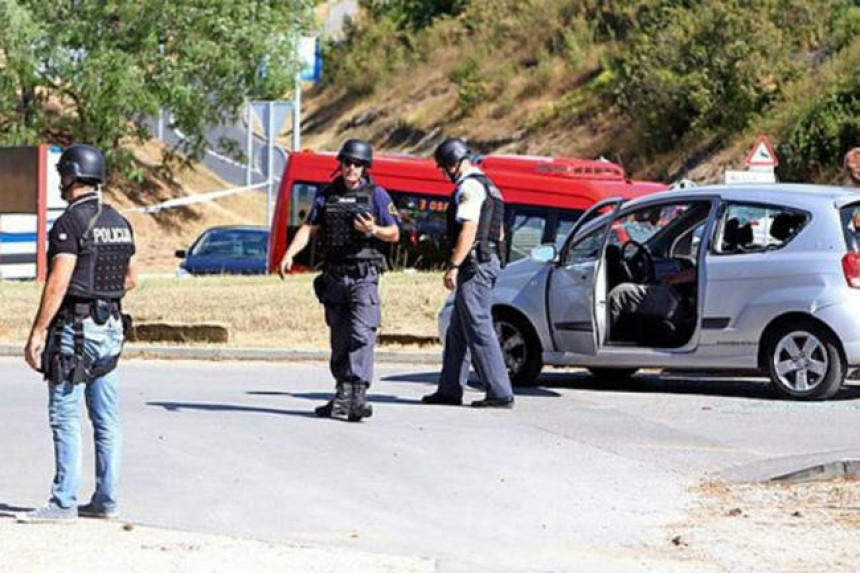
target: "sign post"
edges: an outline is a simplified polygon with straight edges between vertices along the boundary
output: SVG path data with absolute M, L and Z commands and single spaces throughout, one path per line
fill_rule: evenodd
M 731 170 L 725 170 L 725 184 L 750 183 L 776 183 L 775 168 L 779 163 L 778 158 L 767 136 L 760 135 L 745 158 L 745 165 L 749 168 L 745 171 Z
M 274 186 L 275 177 L 273 171 L 274 154 L 277 137 L 286 119 L 287 115 L 293 108 L 293 104 L 283 101 L 262 100 L 250 102 L 250 107 L 256 115 L 262 126 L 266 136 L 266 149 L 261 149 L 261 153 L 265 153 L 262 168 L 267 178 L 267 199 L 266 222 L 270 225 L 273 199 L 275 191 Z M 248 136 L 249 148 L 253 153 L 252 137 Z M 248 126 L 249 134 L 252 128 L 250 120 Z M 251 157 L 249 153 L 249 162 Z

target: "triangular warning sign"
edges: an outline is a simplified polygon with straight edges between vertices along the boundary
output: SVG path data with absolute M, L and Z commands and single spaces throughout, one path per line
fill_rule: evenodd
M 776 167 L 779 163 L 777 156 L 770 142 L 766 136 L 762 135 L 757 138 L 753 147 L 745 159 L 745 164 L 750 167 Z

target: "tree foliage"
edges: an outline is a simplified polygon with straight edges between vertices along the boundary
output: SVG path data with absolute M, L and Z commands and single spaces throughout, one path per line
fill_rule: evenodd
M 376 20 L 389 19 L 400 27 L 415 31 L 425 28 L 437 18 L 459 14 L 469 3 L 469 0 L 362 0 L 361 4 Z
M 297 29 L 310 20 L 311 1 L 250 0 L 241 2 L 223 0 L 0 0 L 0 142 L 8 144 L 31 144 L 45 140 L 89 142 L 105 150 L 111 160 L 122 159 L 120 143 L 129 136 L 146 137 L 137 120 L 155 114 L 161 106 L 170 110 L 177 126 L 187 137 L 182 152 L 194 159 L 204 152 L 204 126 L 235 116 L 246 98 L 280 97 L 292 89 L 294 74 L 294 40 Z
M 604 35 L 626 39 L 612 65 L 619 79 L 615 93 L 619 105 L 636 123 L 638 131 L 651 151 L 663 151 L 676 145 L 686 137 L 696 138 L 709 133 L 721 138 L 744 129 L 752 118 L 760 114 L 780 98 L 786 85 L 808 72 L 815 59 L 827 51 L 834 20 L 832 15 L 846 3 L 842 0 L 823 0 L 815 6 L 800 0 L 761 0 L 754 6 L 759 16 L 752 18 L 750 3 L 739 0 L 719 2 L 664 0 L 644 2 L 620 0 L 625 9 L 616 14 L 598 12 Z
M 860 40 L 856 40 L 847 48 L 845 57 L 831 70 L 816 79 L 818 90 L 813 90 L 809 84 L 804 84 L 793 97 L 799 101 L 793 107 L 794 113 L 787 123 L 788 127 L 782 135 L 777 151 L 782 160 L 778 169 L 781 179 L 793 181 L 810 181 L 835 170 L 839 171 L 841 159 L 847 149 L 860 145 Z

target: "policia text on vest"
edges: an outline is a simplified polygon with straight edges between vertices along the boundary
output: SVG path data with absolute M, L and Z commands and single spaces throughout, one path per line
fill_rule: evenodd
M 18 516 L 20 522 L 48 522 L 74 520 L 79 515 L 110 518 L 118 513 L 117 488 L 121 443 L 116 377 L 114 373 L 124 341 L 124 331 L 131 321 L 121 313 L 121 301 L 126 292 L 135 286 L 134 235 L 130 224 L 116 210 L 102 203 L 98 188 L 105 180 L 104 159 L 97 149 L 83 145 L 72 145 L 64 151 L 57 164 L 62 198 L 70 204 L 51 229 L 48 248 L 49 272 L 39 307 L 25 350 L 25 359 L 31 367 L 42 372 L 49 386 L 49 417 L 54 443 L 56 470 L 48 505 Z M 94 430 L 96 462 L 96 488 L 88 503 L 79 507 L 77 501 L 81 462 L 80 409 L 84 396 Z
M 316 409 L 317 416 L 359 421 L 372 415 L 372 409 L 365 398 L 373 377 L 373 355 L 381 314 L 378 285 L 380 276 L 387 266 L 384 255 L 385 243 L 396 243 L 399 239 L 399 217 L 388 193 L 373 182 L 369 174 L 372 163 L 372 150 L 369 144 L 352 138 L 343 145 L 338 155 L 339 174 L 331 184 L 316 193 L 310 213 L 284 254 L 279 269 L 282 279 L 292 266 L 293 257 L 308 245 L 311 237 L 316 234 L 323 260 L 322 272 L 314 281 L 315 293 L 325 309 L 325 320 L 331 331 L 331 371 L 336 383 L 334 399 Z

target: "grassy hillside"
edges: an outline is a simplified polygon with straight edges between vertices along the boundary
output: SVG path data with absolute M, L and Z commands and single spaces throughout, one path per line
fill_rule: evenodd
M 340 42 L 326 50 L 326 83 L 311 90 L 306 99 L 305 146 L 335 148 L 347 136 L 367 137 L 381 149 L 427 153 L 446 135 L 464 135 L 482 151 L 604 157 L 620 162 L 635 176 L 669 180 L 684 176 L 703 181 L 717 180 L 726 166 L 739 167 L 757 133 L 767 133 L 778 146 L 781 180 L 839 182 L 841 158 L 847 148 L 860 143 L 860 4 L 855 0 L 762 0 L 758 2 L 677 0 L 449 0 L 444 2 L 363 0 L 361 13 Z
M 173 253 L 178 249 L 186 249 L 203 230 L 215 225 L 238 224 L 264 224 L 267 201 L 263 193 L 253 191 L 208 202 L 203 202 L 153 213 L 132 213 L 126 214 L 135 230 L 137 258 L 143 273 L 175 273 L 178 262 Z M 231 184 L 220 179 L 202 165 L 188 166 L 174 166 L 171 172 L 162 167 L 163 146 L 153 140 L 144 145 L 130 147 L 134 162 L 141 175 L 140 181 L 116 178 L 113 185 L 105 187 L 106 201 L 119 209 L 151 205 L 170 199 L 230 188 Z

